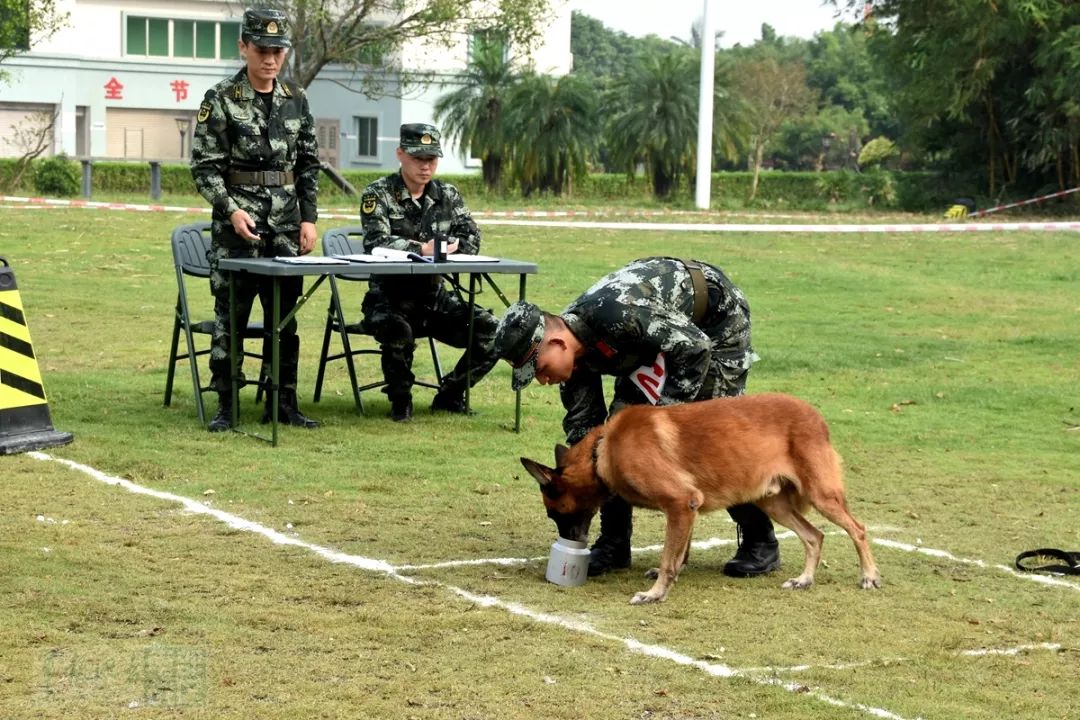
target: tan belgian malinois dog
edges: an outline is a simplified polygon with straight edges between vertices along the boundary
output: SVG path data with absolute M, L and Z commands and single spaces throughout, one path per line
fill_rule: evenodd
M 846 505 L 840 458 L 830 443 L 827 424 L 816 408 L 801 400 L 785 394 L 760 394 L 658 407 L 638 404 L 621 410 L 571 448 L 559 445 L 555 449 L 555 469 L 521 457 L 522 464 L 540 484 L 546 509 L 564 539 L 586 541 L 591 520 L 605 500 L 617 494 L 635 506 L 661 510 L 666 516 L 665 540 L 659 567 L 649 573 L 657 579 L 650 590 L 634 594 L 631 604 L 663 602 L 688 558 L 692 527 L 698 514 L 753 502 L 778 523 L 794 531 L 804 543 L 806 559 L 802 574 L 783 583 L 784 588 L 804 589 L 812 585 L 820 560 L 823 534 L 803 516 L 809 505 L 846 531 L 855 544 L 861 568 L 861 588 L 880 588 L 881 580 L 866 538 L 865 527 L 851 516 Z

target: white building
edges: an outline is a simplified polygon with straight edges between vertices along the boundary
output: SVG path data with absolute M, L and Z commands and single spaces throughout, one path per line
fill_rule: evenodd
M 179 161 L 188 157 L 194 116 L 206 90 L 242 67 L 236 43 L 245 6 L 216 0 L 57 0 L 58 10 L 69 14 L 68 24 L 51 38 L 6 61 L 2 67 L 10 76 L 0 87 L 0 157 L 22 156 L 16 130 L 44 114 L 57 114 L 53 143 L 46 153 L 85 158 Z M 327 67 L 307 90 L 324 159 L 342 169 L 381 169 L 397 167 L 395 156 L 399 125 L 404 122 L 433 122 L 433 105 L 446 87 L 437 83 L 401 96 L 373 100 L 350 89 L 352 72 L 340 67 Z M 551 0 L 550 20 L 543 38 L 523 62 L 542 73 L 561 75 L 570 71 L 570 11 L 564 0 Z M 460 43 L 449 50 L 412 43 L 401 51 L 410 71 L 438 70 L 437 78 L 446 78 L 465 69 L 470 41 L 464 35 Z M 439 171 L 453 174 L 477 166 L 449 147 Z

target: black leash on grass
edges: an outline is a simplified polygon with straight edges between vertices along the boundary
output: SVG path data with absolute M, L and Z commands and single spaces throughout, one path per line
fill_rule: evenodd
M 1042 548 L 1023 552 L 1017 556 L 1015 563 L 1016 569 L 1027 572 L 1045 572 L 1075 575 L 1080 575 L 1080 552 L 1069 552 L 1052 548 Z M 1060 560 L 1061 565 L 1053 562 L 1046 564 L 1034 564 L 1038 563 L 1046 563 L 1047 560 Z

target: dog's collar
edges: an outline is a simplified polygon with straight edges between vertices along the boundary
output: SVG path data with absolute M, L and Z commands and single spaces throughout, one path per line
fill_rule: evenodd
M 604 438 L 603 434 L 600 434 L 593 446 L 592 451 L 592 458 L 594 477 L 608 495 L 611 494 L 610 488 L 608 484 L 601 475 L 598 466 L 598 457 L 599 447 Z

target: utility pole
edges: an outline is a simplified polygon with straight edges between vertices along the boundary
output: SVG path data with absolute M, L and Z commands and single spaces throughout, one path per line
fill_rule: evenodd
M 715 38 L 714 21 L 711 10 L 715 0 L 703 0 L 704 4 L 703 16 L 699 100 L 697 152 L 695 204 L 698 209 L 709 209 L 711 196 L 713 109 L 714 74 L 715 54 Z

